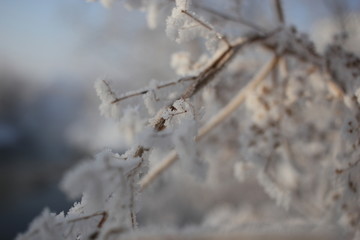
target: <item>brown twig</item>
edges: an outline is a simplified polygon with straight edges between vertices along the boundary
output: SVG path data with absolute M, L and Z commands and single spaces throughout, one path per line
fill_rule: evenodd
M 282 4 L 281 0 L 274 0 L 277 16 L 280 23 L 284 24 L 285 22 L 285 18 Z
M 230 47 L 230 44 L 226 37 L 218 32 L 211 26 L 193 15 L 193 14 L 186 10 L 182 10 L 180 11 L 189 17 L 194 21 L 201 25 L 203 27 L 212 32 L 214 32 L 217 38 L 222 41 L 229 47 Z
M 226 20 L 234 22 L 238 22 L 246 26 L 251 28 L 257 32 L 260 33 L 266 33 L 266 29 L 263 28 L 239 16 L 236 17 L 228 15 L 207 7 L 205 6 L 201 6 L 197 4 L 196 5 L 196 2 L 193 3 L 194 7 L 207 12 L 217 17 L 219 17 Z
M 110 103 L 113 104 L 114 104 L 126 99 L 136 96 L 142 95 L 147 93 L 150 91 L 154 90 L 153 86 L 149 88 L 143 89 L 133 92 L 129 94 L 125 94 L 125 95 L 119 97 L 115 97 L 115 99 Z M 160 89 L 175 85 L 180 83 L 188 81 L 192 81 L 196 79 L 196 76 L 191 76 L 189 77 L 184 77 L 176 80 L 163 83 L 156 86 L 155 89 Z
M 347 167 L 343 168 L 336 169 L 335 172 L 337 174 L 342 174 L 344 172 L 349 170 L 354 167 L 360 163 L 360 159 L 359 159 L 354 162 L 349 162 Z
M 254 35 L 250 37 L 246 38 L 240 38 L 230 44 L 230 46 L 212 62 L 200 73 L 195 81 L 181 96 L 181 98 L 189 98 L 196 94 L 197 92 L 205 86 L 229 63 L 244 46 L 258 42 L 267 38 L 271 36 L 277 32 L 277 30 L 269 33 L 265 35 Z
M 169 82 L 156 86 L 155 89 L 159 89 L 163 88 L 183 82 L 188 81 L 196 81 L 182 94 L 181 98 L 188 98 L 193 95 L 210 81 L 227 63 L 231 61 L 235 54 L 244 46 L 264 39 L 275 34 L 278 30 L 265 34 L 262 30 L 262 34 L 254 35 L 250 37 L 246 38 L 242 38 L 238 39 L 235 43 L 230 43 L 225 36 L 219 33 L 212 27 L 201 20 L 186 10 L 182 10 L 182 13 L 186 15 L 202 26 L 210 31 L 213 31 L 217 37 L 219 39 L 225 43 L 227 47 L 225 51 L 212 62 L 201 72 L 197 76 L 193 76 L 181 78 L 177 80 Z M 154 89 L 155 88 L 148 88 L 146 89 L 142 89 L 116 98 L 110 103 L 114 104 L 131 97 L 142 95 Z
M 103 216 L 102 217 L 98 225 L 99 229 L 101 227 L 106 220 L 108 216 L 108 213 L 105 211 L 101 211 L 103 212 L 98 212 L 93 214 L 79 217 L 68 220 L 69 223 L 74 222 L 85 220 L 95 217 L 99 216 Z

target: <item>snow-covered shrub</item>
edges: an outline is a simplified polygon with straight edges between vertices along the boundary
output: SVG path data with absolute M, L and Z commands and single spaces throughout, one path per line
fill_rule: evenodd
M 128 8 L 147 11 L 149 28 L 155 28 L 167 8 L 166 35 L 178 43 L 190 42 L 198 44 L 201 54 L 183 50 L 172 55 L 171 65 L 179 77 L 173 80 L 163 82 L 151 80 L 148 86 L 138 90 L 119 94 L 108 79 L 99 79 L 94 85 L 101 101 L 100 114 L 119 123 L 119 128 L 131 147 L 123 154 L 106 150 L 96 155 L 95 159 L 83 162 L 68 172 L 60 185 L 70 198 L 82 198 L 68 212 L 57 214 L 45 210 L 30 226 L 26 233 L 18 236 L 17 240 L 36 239 L 157 239 L 196 236 L 205 239 L 210 236 L 226 239 L 233 236 L 240 239 L 241 234 L 284 234 L 318 237 L 322 239 L 355 237 L 360 235 L 360 197 L 359 193 L 360 171 L 360 57 L 348 52 L 336 41 L 329 44 L 323 54 L 318 53 L 310 37 L 291 26 L 287 26 L 280 0 L 274 1 L 275 27 L 268 29 L 235 16 L 237 9 L 242 6 L 240 1 L 223 1 L 235 5 L 225 13 L 217 10 L 215 1 L 166 0 L 129 0 L 124 3 Z M 229 31 L 234 22 L 247 31 Z M 127 106 L 128 98 L 138 98 L 137 106 Z M 109 8 L 113 1 L 101 0 L 102 4 Z

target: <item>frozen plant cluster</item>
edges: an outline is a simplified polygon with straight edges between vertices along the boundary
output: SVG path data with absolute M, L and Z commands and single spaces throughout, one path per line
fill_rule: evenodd
M 94 86 L 101 101 L 100 112 L 103 116 L 113 119 L 126 139 L 129 149 L 122 154 L 107 150 L 98 153 L 93 160 L 88 160 L 71 169 L 64 177 L 61 187 L 70 198 L 80 199 L 69 211 L 56 214 L 47 209 L 31 223 L 27 232 L 18 236 L 16 240 L 77 239 L 169 239 L 182 239 L 181 236 L 196 236 L 203 240 L 208 236 L 221 239 L 241 238 L 242 234 L 264 234 L 276 238 L 277 234 L 299 235 L 321 239 L 359 239 L 360 233 L 360 58 L 346 50 L 335 38 L 322 54 L 318 51 L 310 38 L 292 26 L 287 26 L 281 0 L 268 1 L 272 8 L 274 24 L 267 26 L 258 25 L 241 17 L 239 10 L 248 7 L 247 1 L 228 0 L 223 2 L 225 13 L 219 10 L 217 1 L 163 0 L 129 0 L 124 3 L 127 8 L 146 11 L 149 28 L 156 28 L 162 20 L 166 25 L 166 35 L 185 49 L 172 55 L 171 66 L 179 77 L 169 81 L 151 80 L 145 88 L 119 94 L 108 79 L 98 79 Z M 104 6 L 110 7 L 114 1 L 100 0 Z M 129 104 L 129 98 L 138 100 L 136 105 Z M 185 48 L 193 49 L 196 45 L 200 50 L 195 53 Z

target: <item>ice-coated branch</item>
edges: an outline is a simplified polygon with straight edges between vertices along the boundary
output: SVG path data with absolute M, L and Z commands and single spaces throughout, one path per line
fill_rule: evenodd
M 219 17 L 225 20 L 231 21 L 233 22 L 237 22 L 254 30 L 259 33 L 266 33 L 266 29 L 265 29 L 260 26 L 259 26 L 252 22 L 245 19 L 240 16 L 235 16 L 237 17 L 231 16 L 232 15 L 222 13 L 214 9 L 207 7 L 208 6 L 199 5 L 195 2 L 193 3 L 194 7 L 209 13 L 217 17 Z
M 278 61 L 278 57 L 274 57 L 253 77 L 245 87 L 241 89 L 239 93 L 223 108 L 214 116 L 202 127 L 200 129 L 195 139 L 198 141 L 202 139 L 206 135 L 218 125 L 225 120 L 244 102 L 246 95 L 257 86 L 260 82 L 266 78 L 271 71 L 276 65 Z M 169 154 L 144 177 L 140 180 L 139 184 L 142 191 L 152 182 L 164 171 L 172 165 L 176 161 L 178 156 L 176 151 L 172 150 Z
M 114 104 L 123 100 L 133 97 L 145 94 L 152 90 L 156 89 L 160 89 L 175 85 L 184 82 L 196 80 L 196 77 L 194 76 L 190 76 L 188 77 L 183 77 L 176 80 L 166 82 L 157 84 L 155 87 L 150 87 L 137 90 L 128 92 L 118 97 L 114 97 L 116 98 L 110 103 L 113 104 Z
M 158 84 L 155 89 L 159 89 L 164 88 L 178 84 L 184 82 L 191 81 L 195 82 L 180 96 L 183 98 L 188 98 L 195 94 L 195 93 L 209 82 L 228 62 L 230 62 L 237 52 L 243 47 L 250 44 L 257 42 L 266 38 L 274 34 L 276 32 L 269 32 L 271 33 L 258 35 L 256 34 L 247 38 L 240 38 L 235 41 L 235 43 L 229 43 L 227 39 L 218 33 L 216 34 L 220 39 L 226 43 L 227 47 L 223 53 L 218 56 L 211 62 L 196 76 L 184 77 L 176 80 Z M 151 87 L 128 92 L 118 97 L 111 101 L 111 104 L 114 104 L 126 99 L 136 96 L 142 95 L 147 93 L 152 90 L 154 90 L 154 87 Z M 212 27 L 198 19 L 190 13 L 184 10 L 182 12 L 196 21 L 207 29 L 211 31 L 215 31 Z
M 239 50 L 243 47 L 247 45 L 258 41 L 264 38 L 264 36 L 257 35 L 247 38 L 242 38 L 238 39 L 236 43 L 230 44 L 228 48 L 224 51 L 216 58 L 198 75 L 196 80 L 180 97 L 184 99 L 192 97 L 195 94 L 212 80 L 216 74 L 220 72 L 233 58 Z
M 210 31 L 214 32 L 217 38 L 222 41 L 229 47 L 230 47 L 230 43 L 225 36 L 217 32 L 213 27 L 201 20 L 195 16 L 190 12 L 186 10 L 181 10 L 182 13 L 189 17 L 194 21 L 199 24 L 203 27 Z

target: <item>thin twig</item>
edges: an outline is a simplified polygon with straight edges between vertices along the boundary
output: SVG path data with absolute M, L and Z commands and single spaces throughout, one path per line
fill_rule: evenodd
M 75 222 L 89 219 L 94 217 L 101 216 L 102 216 L 102 220 L 104 217 L 106 220 L 108 213 L 105 211 L 101 211 L 103 212 L 97 212 L 93 214 L 79 217 L 73 218 L 68 220 L 67 222 Z M 104 220 L 99 221 L 101 222 Z
M 289 64 L 286 58 L 286 56 L 283 56 L 280 60 L 279 65 L 279 69 L 281 74 L 283 78 L 287 79 L 289 75 Z
M 193 20 L 198 23 L 203 27 L 212 32 L 214 32 L 218 39 L 219 39 L 225 43 L 229 48 L 230 46 L 230 44 L 226 37 L 218 32 L 211 26 L 198 18 L 186 10 L 182 10 L 180 11 L 189 17 Z
M 163 172 L 173 164 L 177 159 L 178 155 L 176 151 L 174 150 L 172 150 L 162 161 L 151 169 L 148 173 L 148 174 L 143 177 L 139 182 L 140 187 L 140 191 L 142 191 L 151 183 Z
M 257 42 L 266 38 L 274 34 L 277 31 L 275 31 L 265 35 L 255 35 L 251 37 L 245 38 L 240 38 L 235 41 L 218 57 L 211 63 L 209 64 L 207 68 L 199 74 L 197 79 L 194 82 L 181 96 L 181 98 L 190 98 L 211 81 L 216 75 L 218 73 L 228 64 L 244 46 Z
M 339 99 L 343 99 L 343 98 L 345 95 L 345 93 L 343 89 L 329 76 L 326 80 L 327 85 L 328 83 L 329 90 L 333 93 L 335 97 Z
M 314 50 L 308 49 L 303 51 L 309 51 L 309 55 L 312 57 L 307 58 L 303 58 L 305 57 L 299 55 L 296 51 L 290 48 L 286 48 L 282 53 L 283 57 L 290 56 L 295 57 L 297 60 L 308 63 L 312 65 L 312 69 L 317 69 L 321 72 L 328 76 L 326 82 L 329 88 L 336 98 L 342 99 L 345 94 L 345 93 L 342 87 L 333 80 L 331 74 L 328 69 L 324 69 L 323 65 L 325 57 L 321 55 Z M 263 41 L 261 46 L 273 52 L 277 49 L 277 44 L 273 45 L 265 42 L 266 41 Z
M 227 118 L 235 110 L 244 102 L 245 98 L 249 91 L 256 88 L 261 81 L 266 78 L 271 71 L 276 65 L 278 61 L 278 57 L 273 57 L 251 80 L 230 102 L 213 117 L 200 129 L 198 134 L 195 140 L 199 140 L 202 138 L 210 131 Z
M 138 90 L 130 93 L 125 94 L 119 97 L 114 97 L 115 99 L 110 104 L 114 104 L 126 99 L 136 96 L 142 95 L 146 93 L 155 89 L 159 89 L 167 87 L 188 81 L 196 81 L 195 85 L 200 83 L 198 82 L 203 82 L 204 80 L 208 80 L 212 77 L 227 63 L 233 58 L 230 58 L 234 55 L 235 51 L 231 51 L 233 49 L 239 50 L 243 46 L 257 41 L 266 37 L 264 36 L 254 36 L 249 38 L 243 38 L 234 45 L 234 44 L 229 47 L 218 57 L 205 68 L 200 74 L 196 76 L 184 77 L 176 80 L 163 83 L 156 86 Z M 186 95 L 192 96 L 197 90 L 191 94 Z M 232 55 L 229 55 L 230 50 Z M 213 74 L 208 74 L 211 72 Z
M 184 99 L 189 98 L 195 94 L 197 92 L 204 86 L 208 84 L 212 78 L 225 64 L 225 63 L 229 61 L 232 55 L 233 57 L 234 52 L 232 47 L 228 48 L 206 68 L 203 72 L 199 74 L 198 78 L 193 84 L 189 86 L 181 97 L 182 98 Z
M 240 16 L 235 17 L 233 16 L 227 15 L 218 11 L 215 10 L 202 5 L 199 5 L 198 2 L 195 1 L 191 3 L 193 7 L 204 11 L 209 13 L 217 17 L 219 17 L 225 20 L 231 21 L 233 22 L 237 22 L 242 24 L 253 29 L 254 30 L 259 33 L 266 33 L 266 29 L 263 28 L 245 19 Z M 168 0 L 171 2 L 176 2 L 173 0 Z
M 174 81 L 165 82 L 160 84 L 155 87 L 151 87 L 143 89 L 138 90 L 130 93 L 131 94 L 124 94 L 123 96 L 117 97 L 110 103 L 114 104 L 131 97 L 142 95 L 147 93 L 155 89 L 159 89 L 167 87 L 178 84 L 182 82 L 191 81 L 195 80 L 198 77 L 194 76 L 189 76 L 191 77 L 183 77 Z
M 279 22 L 282 24 L 286 23 L 285 22 L 285 18 L 282 4 L 281 0 L 275 0 L 275 6 Z
M 251 28 L 257 32 L 260 33 L 266 33 L 266 29 L 263 28 L 239 16 L 236 17 L 228 15 L 207 7 L 205 6 L 201 6 L 196 4 L 196 2 L 193 3 L 194 7 L 207 12 L 217 17 L 219 17 L 226 20 L 234 22 L 238 22 L 246 26 Z
M 202 26 L 210 31 L 213 31 L 218 38 L 226 44 L 227 48 L 222 54 L 218 57 L 206 68 L 198 75 L 194 76 L 181 78 L 177 80 L 164 83 L 159 85 L 155 87 L 155 89 L 159 89 L 163 88 L 183 82 L 188 81 L 195 81 L 195 83 L 191 86 L 188 89 L 181 97 L 186 98 L 190 97 L 194 94 L 211 80 L 233 57 L 237 51 L 247 44 L 253 43 L 257 41 L 261 40 L 273 35 L 276 31 L 271 32 L 265 35 L 263 30 L 261 34 L 252 36 L 247 38 L 240 38 L 235 44 L 229 42 L 225 36 L 217 32 L 213 27 L 199 19 L 195 16 L 186 10 L 182 10 L 182 13 L 186 15 Z M 137 91 L 131 92 L 119 97 L 114 97 L 115 99 L 110 103 L 114 104 L 131 97 L 142 95 L 154 89 L 154 88 L 147 88 L 145 89 L 141 89 Z
M 247 94 L 257 86 L 262 80 L 266 78 L 271 71 L 276 65 L 278 61 L 278 57 L 274 57 L 254 76 L 244 88 L 242 88 L 238 94 L 222 109 L 214 116 L 202 127 L 200 129 L 195 139 L 197 141 L 201 140 L 202 138 L 222 122 L 228 118 L 244 101 Z M 154 181 L 157 177 L 174 163 L 178 158 L 177 151 L 173 150 L 157 165 L 143 178 L 139 181 L 140 187 L 140 191 L 144 190 L 150 183 Z
M 339 168 L 335 170 L 336 174 L 342 174 L 344 172 L 349 170 L 354 167 L 360 163 L 360 159 L 359 159 L 354 162 L 349 162 L 347 167 L 343 168 Z
M 134 180 L 132 177 L 130 185 L 130 208 L 129 206 L 130 213 L 131 225 L 133 230 L 135 230 L 137 226 L 136 214 L 135 211 L 135 195 L 134 197 L 135 191 Z

